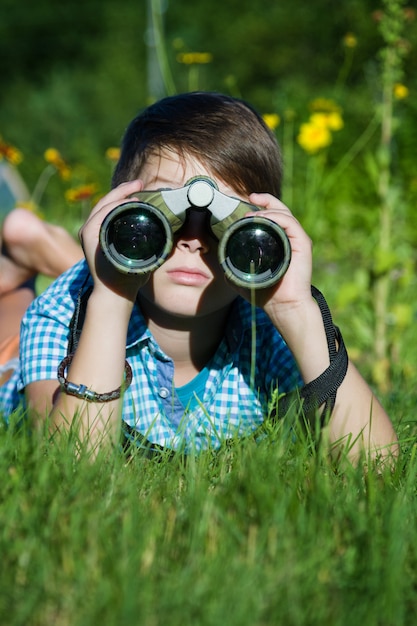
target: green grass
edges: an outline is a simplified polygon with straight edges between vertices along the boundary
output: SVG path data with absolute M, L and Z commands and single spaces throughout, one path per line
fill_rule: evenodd
M 347 466 L 338 470 L 308 436 L 289 437 L 280 426 L 258 444 L 245 440 L 215 454 L 207 452 L 196 458 L 144 459 L 137 455 L 128 460 L 124 455 L 98 456 L 93 462 L 83 453 L 76 457 L 72 439 L 50 443 L 29 433 L 0 430 L 0 468 L 2 476 L 0 502 L 1 552 L 0 615 L 1 626 L 168 625 L 286 626 L 409 625 L 414 622 L 417 605 L 417 520 L 415 422 L 406 421 L 414 409 L 416 397 L 390 399 L 402 442 L 402 454 L 394 471 L 368 471 Z

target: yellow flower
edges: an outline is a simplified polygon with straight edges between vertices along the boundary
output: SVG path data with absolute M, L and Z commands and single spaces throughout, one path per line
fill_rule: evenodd
M 109 147 L 106 151 L 105 155 L 107 159 L 108 159 L 115 162 L 119 160 L 120 156 L 120 148 L 118 147 Z
M 81 185 L 77 187 L 69 189 L 65 192 L 66 199 L 70 202 L 82 202 L 91 198 L 97 190 L 97 185 L 93 183 L 89 184 Z
M 332 136 L 328 126 L 324 125 L 316 124 L 310 121 L 310 122 L 301 124 L 299 133 L 297 137 L 297 141 L 302 148 L 309 154 L 315 154 L 321 149 L 331 144 L 332 140 Z
M 207 64 L 211 62 L 214 56 L 210 53 L 191 52 L 187 53 L 181 53 L 177 55 L 177 62 L 188 65 L 199 64 Z
M 401 100 L 407 98 L 409 94 L 409 89 L 405 85 L 400 83 L 396 83 L 394 86 L 394 96 L 397 100 Z
M 10 144 L 6 143 L 0 136 L 0 160 L 5 159 L 14 166 L 20 164 L 23 159 L 22 153 L 16 148 Z
M 329 128 L 333 131 L 337 131 L 342 129 L 344 125 L 344 123 L 342 117 L 339 113 L 335 111 L 328 114 L 328 124 Z
M 357 40 L 356 36 L 351 33 L 347 33 L 344 37 L 343 39 L 343 43 L 346 48 L 355 48 L 357 45 Z
M 54 166 L 63 180 L 69 180 L 71 173 L 71 171 L 68 165 L 62 157 L 60 153 L 57 149 L 53 148 L 48 148 L 44 153 L 44 157 L 46 162 Z
M 265 114 L 262 116 L 265 123 L 268 127 L 270 129 L 273 131 L 279 126 L 281 120 L 279 115 L 274 113 L 269 113 L 271 114 Z
M 331 130 L 334 131 L 340 130 L 344 126 L 343 120 L 339 112 L 334 111 L 326 113 L 325 112 L 317 113 L 313 113 L 310 117 L 310 122 L 313 124 L 326 127 Z

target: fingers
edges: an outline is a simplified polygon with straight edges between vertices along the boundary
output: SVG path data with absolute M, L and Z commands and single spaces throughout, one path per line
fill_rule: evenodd
M 288 207 L 280 200 L 274 196 L 270 194 L 266 193 L 252 193 L 249 197 L 250 202 L 251 202 L 257 206 L 266 208 L 267 209 L 272 208 L 281 209 L 291 213 Z
M 312 242 L 303 229 L 300 223 L 284 203 L 270 194 L 263 193 L 263 194 L 254 193 L 249 196 L 250 201 L 258 207 L 260 207 L 259 211 L 249 214 L 251 215 L 262 216 L 274 221 L 284 229 L 291 240 L 295 238 L 303 240 L 305 242 Z
M 130 196 L 135 193 L 142 191 L 144 186 L 142 180 L 136 178 L 136 180 L 123 183 L 114 188 L 99 201 L 92 210 L 88 219 L 87 222 L 104 208 L 111 204 L 115 204 L 112 208 L 123 201 L 126 201 L 132 199 Z
M 274 295 L 269 301 L 292 302 L 311 297 L 310 289 L 312 269 L 312 241 L 288 207 L 281 201 L 270 194 L 260 194 L 254 193 L 249 196 L 250 201 L 261 209 L 251 214 L 255 216 L 262 216 L 273 221 L 283 228 L 290 241 L 292 256 L 290 265 L 286 273 L 275 290 Z
M 262 215 L 266 217 L 272 218 L 272 212 L 274 212 L 278 215 L 282 215 L 284 217 L 292 218 L 295 222 L 299 223 L 289 208 L 280 200 L 270 194 L 254 194 L 256 193 L 250 195 L 250 201 L 262 210 L 256 212 L 256 215 Z
M 97 234 L 100 226 L 107 214 L 117 206 L 126 201 L 136 199 L 131 195 L 137 193 L 143 190 L 144 186 L 142 180 L 138 179 L 136 180 L 127 182 L 119 185 L 108 193 L 102 198 L 98 202 L 94 207 L 86 221 L 79 230 L 78 236 L 81 243 L 83 245 L 84 233 L 91 228 L 91 224 L 94 223 Z
M 138 290 L 148 279 L 150 275 L 126 275 L 118 271 L 105 257 L 99 245 L 99 239 L 101 226 L 105 218 L 113 209 L 127 201 L 136 200 L 135 194 L 143 190 L 144 185 L 141 179 L 120 184 L 105 195 L 95 206 L 91 212 L 89 217 L 79 231 L 79 238 L 92 276 L 94 281 L 95 289 L 102 291 L 103 287 L 107 298 L 109 292 L 134 302 Z

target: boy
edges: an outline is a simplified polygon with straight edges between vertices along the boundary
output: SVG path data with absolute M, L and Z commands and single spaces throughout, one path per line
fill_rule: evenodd
M 312 254 L 310 240 L 288 208 L 280 201 L 281 157 L 275 138 L 252 108 L 240 100 L 214 93 L 193 93 L 169 97 L 152 105 L 131 122 L 123 140 L 120 160 L 114 172 L 112 190 L 97 204 L 79 234 L 86 258 L 63 275 L 30 306 L 22 325 L 21 346 L 21 372 L 12 379 L 3 395 L 7 413 L 17 404 L 17 390 L 23 390 L 30 415 L 38 422 L 48 416 L 54 430 L 68 429 L 76 419 L 79 435 L 93 447 L 118 441 L 121 423 L 128 436 L 146 439 L 153 445 L 192 452 L 209 447 L 216 448 L 226 438 L 251 433 L 263 423 L 274 388 L 281 394 L 297 389 L 329 373 L 329 347 L 321 311 L 311 292 Z M 286 232 L 293 252 L 289 268 L 277 285 L 256 291 L 256 351 L 252 349 L 250 292 L 227 281 L 217 258 L 218 243 L 207 224 L 205 211 L 189 210 L 183 226 L 175 233 L 174 246 L 167 260 L 151 274 L 129 275 L 121 273 L 105 258 L 99 244 L 100 225 L 112 209 L 144 190 L 180 189 L 195 176 L 208 176 L 216 182 L 221 193 L 241 199 L 262 208 L 258 214 L 278 223 Z M 351 362 L 338 388 L 329 424 L 331 442 L 352 440 L 351 457 L 359 455 L 362 449 L 385 457 L 395 452 L 396 438 L 389 418 Z M 91 287 L 78 344 L 66 361 L 70 325 L 79 291 Z M 58 366 L 61 384 L 56 380 Z

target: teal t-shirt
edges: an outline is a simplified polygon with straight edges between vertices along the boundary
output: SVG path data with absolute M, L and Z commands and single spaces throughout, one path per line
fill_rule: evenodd
M 192 410 L 201 403 L 209 373 L 209 368 L 203 368 L 191 381 L 180 387 L 176 387 L 176 392 L 178 397 L 185 409 Z

